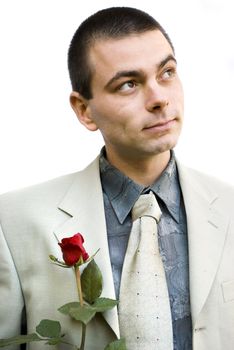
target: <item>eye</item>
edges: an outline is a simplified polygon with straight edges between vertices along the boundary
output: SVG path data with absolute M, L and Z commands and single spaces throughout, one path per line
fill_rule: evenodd
M 161 79 L 164 80 L 168 80 L 172 78 L 176 73 L 176 69 L 174 68 L 170 68 L 166 70 L 162 73 Z
M 123 92 L 128 91 L 129 91 L 135 88 L 137 84 L 133 80 L 129 80 L 131 81 L 128 81 L 122 84 L 118 87 L 118 90 Z

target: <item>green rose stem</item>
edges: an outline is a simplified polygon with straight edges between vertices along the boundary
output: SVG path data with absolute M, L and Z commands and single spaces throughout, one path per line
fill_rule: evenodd
M 74 266 L 76 279 L 78 294 L 79 299 L 80 303 L 80 306 L 83 307 L 84 303 L 83 298 L 81 284 L 81 277 L 80 273 L 79 266 Z M 84 350 L 85 341 L 86 331 L 86 326 L 82 321 L 82 335 L 81 342 L 79 350 Z

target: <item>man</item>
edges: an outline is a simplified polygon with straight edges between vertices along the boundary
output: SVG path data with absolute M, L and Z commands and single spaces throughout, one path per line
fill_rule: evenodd
M 234 257 L 233 252 L 234 244 L 232 203 L 234 199 L 233 189 L 213 179 L 182 166 L 176 159 L 173 151 L 179 136 L 183 119 L 183 90 L 177 73 L 174 49 L 166 32 L 153 18 L 141 11 L 129 8 L 109 8 L 95 14 L 82 23 L 73 37 L 69 51 L 69 69 L 73 90 L 70 98 L 72 107 L 81 123 L 90 131 L 100 130 L 105 142 L 105 147 L 98 158 L 82 172 L 65 176 L 31 188 L 4 195 L 0 198 L 1 242 L 1 263 L 0 286 L 1 305 L 0 320 L 0 338 L 20 334 L 22 315 L 26 315 L 28 332 L 32 332 L 42 318 L 60 319 L 69 342 L 78 343 L 78 326 L 56 311 L 58 307 L 69 301 L 76 300 L 76 291 L 72 275 L 62 269 L 56 270 L 48 262 L 48 254 L 60 255 L 53 233 L 61 239 L 81 231 L 84 237 L 86 250 L 91 254 L 100 248 L 101 252 L 96 259 L 104 278 L 103 296 L 114 298 L 120 296 L 121 275 L 132 224 L 131 210 L 141 194 L 153 193 L 158 202 L 162 213 L 158 224 L 159 248 L 164 267 L 170 304 L 171 322 L 170 326 L 173 331 L 173 344 L 170 348 L 176 350 L 232 350 L 234 346 Z M 88 350 L 101 349 L 110 341 L 120 336 L 117 310 L 113 309 L 96 318 L 89 324 L 86 344 Z M 141 345 L 138 349 L 163 349 L 163 333 L 158 346 Z M 34 344 L 29 349 L 41 349 L 42 345 Z

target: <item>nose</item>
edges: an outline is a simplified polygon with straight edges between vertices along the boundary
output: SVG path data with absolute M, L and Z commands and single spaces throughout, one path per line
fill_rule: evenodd
M 148 84 L 145 88 L 145 105 L 146 109 L 150 112 L 155 112 L 155 111 L 164 109 L 169 103 L 169 98 L 168 100 L 167 92 L 165 87 L 160 85 L 157 81 L 152 82 L 154 83 Z

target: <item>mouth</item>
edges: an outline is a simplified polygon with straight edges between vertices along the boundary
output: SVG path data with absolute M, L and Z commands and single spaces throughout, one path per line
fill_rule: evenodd
M 164 121 L 148 126 L 144 128 L 143 127 L 143 131 L 152 132 L 163 132 L 168 131 L 175 125 L 176 121 L 176 119 L 172 119 L 170 120 Z

